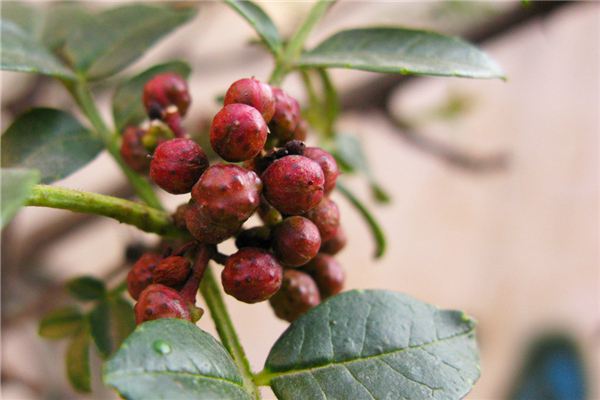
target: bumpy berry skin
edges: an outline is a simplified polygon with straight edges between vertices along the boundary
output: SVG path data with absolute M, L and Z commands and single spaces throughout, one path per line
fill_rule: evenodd
M 142 139 L 145 133 L 143 130 L 135 126 L 128 126 L 123 132 L 120 153 L 126 164 L 135 171 L 142 174 L 147 174 L 150 167 L 151 158 L 149 153 L 144 146 Z
M 210 143 L 215 152 L 225 160 L 232 162 L 236 162 L 248 160 L 256 156 L 263 148 L 267 139 L 268 131 L 268 127 L 259 111 L 253 107 L 243 104 L 234 103 L 226 105 L 215 115 L 210 128 Z
M 333 238 L 340 225 L 340 214 L 339 209 L 336 203 L 325 196 L 318 205 L 306 213 L 305 217 L 312 221 L 317 227 L 321 236 L 322 243 L 330 239 Z
M 284 273 L 281 288 L 269 301 L 277 317 L 287 321 L 292 322 L 309 310 L 319 304 L 321 300 L 318 288 L 311 276 L 306 273 L 293 269 L 286 269 Z
M 328 194 L 335 188 L 336 182 L 340 172 L 337 163 L 332 155 L 323 149 L 316 147 L 307 147 L 304 151 L 304 156 L 311 159 L 319 164 L 323 171 L 325 179 L 325 193 Z
M 308 131 L 309 127 L 307 121 L 301 118 L 294 132 L 293 137 L 294 140 L 303 141 L 305 141 L 308 135 Z
M 224 100 L 224 105 L 232 104 L 236 103 L 245 104 L 255 108 L 260 112 L 265 122 L 269 122 L 272 118 L 275 112 L 275 99 L 270 85 L 259 81 L 253 78 L 246 78 L 236 81 L 231 85 L 226 93 Z
M 254 303 L 266 300 L 278 291 L 281 285 L 282 279 L 283 269 L 272 254 L 262 249 L 254 248 L 243 248 L 229 257 L 222 272 L 222 282 L 225 292 L 243 302 L 250 303 Z
M 153 272 L 153 282 L 165 285 L 171 287 L 177 287 L 183 284 L 189 275 L 191 270 L 191 263 L 187 258 L 180 256 L 171 256 L 163 259 L 156 267 Z
M 259 206 L 262 187 L 262 182 L 256 173 L 236 165 L 228 164 L 217 164 L 208 168 L 202 175 L 192 189 L 192 199 L 203 208 L 212 220 L 220 222 L 243 222 L 249 218 Z
M 279 88 L 274 88 L 272 89 L 275 99 L 275 112 L 269 124 L 270 129 L 272 134 L 279 139 L 282 144 L 294 138 L 294 133 L 301 119 L 301 110 L 298 102 L 292 97 Z
M 208 214 L 205 208 L 194 202 L 190 202 L 186 211 L 185 219 L 187 228 L 191 235 L 197 240 L 202 243 L 211 244 L 217 244 L 232 236 L 241 228 L 242 222 L 224 222 L 214 221 Z
M 341 226 L 337 230 L 333 237 L 326 241 L 322 242 L 320 252 L 332 255 L 334 255 L 338 253 L 345 247 L 347 242 L 347 238 L 345 232 Z
M 275 161 L 266 169 L 262 175 L 265 197 L 269 203 L 283 214 L 294 215 L 304 214 L 318 204 L 322 199 L 324 195 L 324 175 L 322 169 L 317 163 L 306 157 L 297 155 L 289 155 Z
M 319 290 L 321 298 L 324 299 L 334 295 L 342 291 L 345 279 L 345 274 L 342 267 L 332 256 L 325 254 L 319 254 L 309 262 L 306 266 L 302 267 L 302 270 L 308 273 L 315 281 Z
M 204 152 L 200 146 L 192 140 L 184 138 L 176 138 L 162 143 L 155 149 L 150 168 L 150 176 L 155 183 L 167 192 L 174 194 L 182 194 L 190 192 L 193 186 L 197 181 L 208 166 L 209 162 Z
M 191 314 L 187 303 L 177 291 L 164 285 L 158 284 L 152 284 L 145 289 L 140 295 L 139 299 L 134 308 L 135 315 L 137 324 L 147 321 L 163 318 L 177 318 L 191 321 Z
M 273 247 L 278 260 L 283 264 L 290 267 L 297 267 L 305 264 L 318 254 L 321 243 L 321 238 L 317 226 L 306 218 L 299 216 L 293 216 L 287 218 L 275 227 L 273 234 Z
M 161 260 L 162 257 L 158 254 L 154 253 L 145 253 L 137 260 L 127 275 L 127 285 L 128 291 L 132 298 L 136 300 L 138 299 L 140 294 L 146 287 L 152 283 L 153 279 L 153 271 Z
M 186 81 L 180 75 L 173 73 L 164 73 L 156 75 L 145 84 L 143 94 L 143 103 L 148 113 L 152 114 L 157 112 L 162 113 L 167 108 L 172 105 L 176 106 L 180 115 L 183 116 L 186 114 L 191 102 L 191 99 Z M 156 117 L 156 115 L 151 115 L 151 117 Z
M 237 236 L 235 242 L 237 248 L 239 249 L 247 247 L 251 247 L 262 248 L 266 249 L 271 247 L 271 231 L 268 227 L 264 226 L 257 226 L 241 231 Z

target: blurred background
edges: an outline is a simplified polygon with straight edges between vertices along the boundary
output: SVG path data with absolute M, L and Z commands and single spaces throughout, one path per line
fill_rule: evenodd
M 364 177 L 344 177 L 346 183 L 367 203 L 384 228 L 390 245 L 387 254 L 377 262 L 372 258 L 373 244 L 365 223 L 342 197 L 335 195 L 350 242 L 338 258 L 347 269 L 347 288 L 382 288 L 400 291 L 441 307 L 462 309 L 477 319 L 483 374 L 468 399 L 501 399 L 513 397 L 524 367 L 532 377 L 532 364 L 524 364 L 533 342 L 548 335 L 566 336 L 582 358 L 588 398 L 597 398 L 600 361 L 598 148 L 600 80 L 600 4 L 593 2 L 397 2 L 341 1 L 330 10 L 309 39 L 309 47 L 342 28 L 375 25 L 399 25 L 459 35 L 477 43 L 502 66 L 508 78 L 507 82 L 448 78 L 412 78 L 332 69 L 344 105 L 338 131 L 358 136 L 363 145 L 373 174 L 393 199 L 384 206 L 373 201 Z M 81 397 L 69 388 L 62 363 L 66 344 L 38 338 L 37 323 L 44 313 L 70 301 L 61 286 L 70 277 L 86 274 L 118 281 L 126 272 L 125 249 L 135 243 L 155 244 L 158 238 L 106 219 L 49 209 L 24 209 L 2 233 L 2 399 L 73 399 Z M 173 33 L 125 72 L 131 75 L 159 62 L 180 58 L 192 64 L 191 87 L 193 103 L 186 123 L 195 131 L 220 108 L 215 99 L 237 78 L 252 76 L 266 80 L 272 67 L 270 57 L 255 43 L 253 30 L 232 10 L 217 2 L 201 2 L 197 18 Z M 47 78 L 2 71 L 2 132 L 22 112 L 34 105 L 73 109 L 73 104 L 61 86 Z M 275 318 L 268 304 L 246 305 L 227 296 L 227 302 L 253 368 L 260 371 L 269 349 L 288 324 Z M 133 196 L 124 177 L 107 154 L 101 154 L 95 161 L 57 185 L 125 197 Z M 311 5 L 306 2 L 261 2 L 283 33 L 291 33 Z M 283 87 L 301 100 L 306 98 L 298 77 L 291 75 Z M 106 399 L 115 396 L 96 379 L 89 398 Z M 108 121 L 112 89 L 100 88 L 98 98 Z M 171 210 L 188 198 L 160 193 Z M 205 316 L 198 325 L 214 335 L 212 320 Z M 87 3 L 100 9 L 116 3 Z M 227 243 L 221 251 L 232 252 L 234 245 Z M 96 376 L 99 371 L 99 358 L 94 354 Z

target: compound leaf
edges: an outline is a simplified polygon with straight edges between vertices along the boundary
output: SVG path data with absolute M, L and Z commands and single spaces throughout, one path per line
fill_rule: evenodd
M 104 147 L 102 141 L 80 124 L 78 120 L 68 113 L 59 110 L 47 108 L 37 108 L 29 111 L 17 118 L 2 136 L 1 141 L 1 167 L 15 167 L 36 169 L 40 171 L 42 183 L 50 183 L 69 175 L 85 165 L 96 157 Z
M 302 54 L 297 64 L 300 67 L 341 68 L 391 73 L 467 77 L 472 78 L 503 78 L 503 73 L 499 66 L 486 54 L 474 46 L 460 39 L 426 31 L 389 27 L 371 27 L 373 28 L 352 29 L 339 32 L 330 37 L 313 49 Z
M 132 400 L 154 398 L 177 399 L 240 399 L 249 400 L 250 396 L 244 389 L 241 377 L 233 361 L 222 345 L 211 336 L 190 322 L 177 319 L 160 319 L 142 324 L 128 337 L 114 356 L 104 366 L 104 382 L 115 388 L 122 397 Z
M 30 169 L 10 168 L 1 168 L 1 187 L 0 192 L 1 204 L 1 226 L 4 227 L 14 216 L 23 205 L 30 194 L 34 185 L 38 183 L 40 179 L 40 175 L 39 171 Z
M 170 5 L 136 4 L 126 5 L 110 9 L 99 14 L 87 23 L 77 27 L 69 36 L 65 43 L 64 54 L 66 58 L 75 69 L 90 79 L 99 79 L 107 77 L 118 72 L 136 60 L 156 42 L 179 26 L 188 21 L 197 13 L 195 7 L 181 3 Z
M 267 359 L 264 371 L 256 377 L 259 383 L 270 383 L 277 397 L 283 400 L 308 399 L 445 399 L 452 400 L 465 397 L 479 376 L 478 353 L 475 338 L 475 323 L 461 312 L 441 310 L 402 294 L 386 291 L 367 290 L 347 292 L 329 299 L 294 322 L 275 343 Z
M 18 25 L 13 22 L 5 20 L 0 20 L 0 35 L 1 39 L 0 48 L 0 68 L 4 70 L 35 73 L 48 75 L 69 80 L 73 80 L 76 78 L 75 74 L 66 67 L 47 49 L 33 38 Z
M 226 0 L 225 2 L 246 20 L 256 31 L 263 41 L 268 47 L 272 53 L 277 54 L 281 51 L 282 43 L 278 30 L 268 15 L 254 2 L 245 0 Z

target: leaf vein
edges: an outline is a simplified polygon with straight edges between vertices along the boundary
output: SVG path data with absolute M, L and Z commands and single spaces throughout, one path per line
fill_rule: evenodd
M 425 348 L 439 343 L 461 338 L 466 337 L 472 334 L 473 329 L 469 329 L 469 330 L 458 334 L 452 335 L 442 339 L 438 339 L 434 341 L 413 346 L 409 346 L 402 348 L 369 356 L 359 358 L 355 358 L 337 362 L 332 362 L 325 364 L 306 368 L 285 370 L 285 371 L 270 372 L 272 379 L 277 379 L 283 376 L 295 375 L 305 373 L 337 366 L 344 366 L 359 363 L 370 360 L 377 360 L 380 358 L 412 350 Z M 293 369 L 298 365 L 297 362 Z

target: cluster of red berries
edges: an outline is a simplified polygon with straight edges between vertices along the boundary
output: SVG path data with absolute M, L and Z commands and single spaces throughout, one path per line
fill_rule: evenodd
M 298 102 L 282 90 L 252 78 L 235 81 L 225 95 L 223 108 L 215 115 L 210 128 L 210 143 L 215 152 L 227 163 L 210 164 L 202 148 L 188 137 L 180 123 L 189 106 L 190 98 L 185 81 L 177 75 L 169 73 L 155 76 L 144 87 L 143 101 L 152 123 L 139 127 L 129 127 L 124 132 L 121 152 L 125 161 L 137 171 L 148 172 L 154 182 L 169 193 L 177 194 L 192 193 L 189 203 L 181 205 L 173 215 L 174 223 L 191 234 L 196 241 L 194 268 L 189 260 L 181 255 L 163 257 L 147 253 L 136 262 L 128 278 L 130 294 L 137 300 L 136 315 L 138 322 L 163 317 L 194 318 L 195 307 L 188 291 L 195 290 L 210 257 L 225 263 L 221 278 L 225 292 L 246 304 L 269 300 L 277 316 L 291 322 L 325 298 L 342 290 L 345 272 L 332 256 L 344 247 L 346 240 L 341 226 L 338 206 L 328 197 L 335 186 L 339 171 L 335 159 L 321 148 L 305 146 L 306 122 L 302 119 Z M 223 256 L 216 252 L 216 244 L 234 236 L 238 251 L 230 256 Z M 241 227 L 256 211 L 264 225 L 246 229 Z

